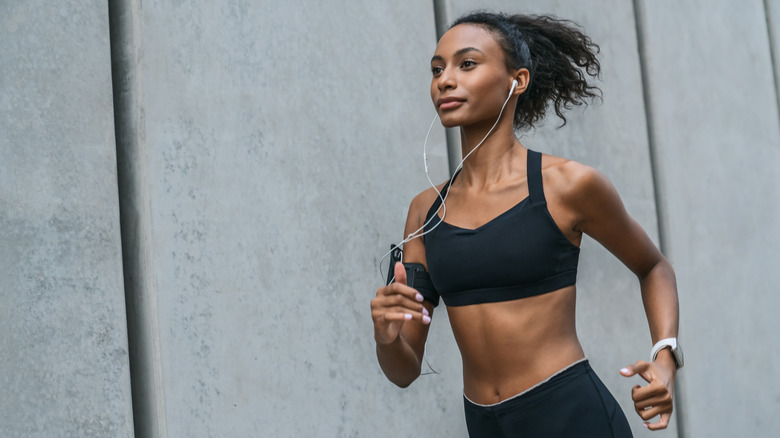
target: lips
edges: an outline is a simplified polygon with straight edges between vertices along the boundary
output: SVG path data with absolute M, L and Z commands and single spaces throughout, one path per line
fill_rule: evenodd
M 448 97 L 437 100 L 437 105 L 440 110 L 445 110 L 454 109 L 462 105 L 465 101 L 465 99 L 454 97 Z

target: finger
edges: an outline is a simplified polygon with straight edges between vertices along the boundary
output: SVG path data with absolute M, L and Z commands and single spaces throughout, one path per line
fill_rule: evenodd
M 400 283 L 395 282 L 378 289 L 376 298 L 388 297 L 396 295 L 405 296 L 414 301 L 421 303 L 424 301 L 424 297 L 415 289 Z
M 643 378 L 649 382 L 652 375 L 649 372 L 651 366 L 649 362 L 640 360 L 633 364 L 621 369 L 620 374 L 626 377 L 630 377 L 639 374 Z
M 392 312 L 386 312 L 382 317 L 385 321 L 390 322 L 398 322 L 410 320 L 414 317 L 411 312 L 399 311 L 394 311 Z
M 422 299 L 422 296 L 411 298 L 406 295 L 397 293 L 395 294 L 381 294 L 371 300 L 370 306 L 375 319 L 385 313 L 396 311 L 404 313 L 415 312 L 423 313 L 430 316 L 429 309 L 418 299 Z
M 657 423 L 645 423 L 646 427 L 651 430 L 659 430 L 664 429 L 668 426 L 669 420 L 670 422 L 671 413 L 662 413 L 660 419 Z
M 396 282 L 403 285 L 407 285 L 407 280 L 406 271 L 404 267 L 402 262 L 396 262 L 394 269 L 394 274 Z
M 398 294 L 386 295 L 376 298 L 376 307 L 389 307 L 398 306 L 406 308 L 413 311 L 421 312 L 424 308 L 422 303 L 423 297 L 418 292 L 413 292 L 411 297 L 406 294 Z
M 645 400 L 656 397 L 662 397 L 669 392 L 667 388 L 660 382 L 656 381 L 649 384 L 645 386 L 637 387 L 632 388 L 632 399 L 636 402 Z
M 657 416 L 666 412 L 668 412 L 668 407 L 664 408 L 659 406 L 655 406 L 648 409 L 640 410 L 636 409 L 637 414 L 646 422 Z
M 372 310 L 380 313 L 390 311 L 394 308 L 401 309 L 398 311 L 407 312 L 420 312 L 426 315 L 430 315 L 429 310 L 422 301 L 423 297 L 418 293 L 414 292 L 415 297 L 411 298 L 409 296 L 401 294 L 383 295 L 372 300 Z
M 427 325 L 431 322 L 431 318 L 427 315 L 422 312 L 400 311 L 387 312 L 383 315 L 383 319 L 388 322 L 403 322 L 408 321 L 415 320 Z
M 641 392 L 638 397 L 636 391 L 631 391 L 631 397 L 634 401 L 634 405 L 639 409 L 646 409 L 651 406 L 672 406 L 672 393 L 665 388 L 663 386 L 657 394 L 644 394 L 647 396 L 642 396 Z
M 381 300 L 377 299 L 377 303 L 372 309 L 378 316 L 386 313 L 418 313 L 426 315 L 430 314 L 427 308 L 420 303 L 415 303 L 401 296 L 397 295 L 395 296 L 387 297 Z
M 635 407 L 641 410 L 646 409 L 653 406 L 661 406 L 668 407 L 672 405 L 672 396 L 667 392 L 656 396 L 635 400 Z

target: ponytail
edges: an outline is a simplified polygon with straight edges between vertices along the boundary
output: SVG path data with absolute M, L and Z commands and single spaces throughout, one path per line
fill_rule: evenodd
M 599 46 L 580 30 L 580 26 L 573 22 L 544 15 L 513 15 L 485 12 L 475 12 L 458 18 L 449 28 L 462 24 L 471 24 L 483 27 L 492 33 L 505 55 L 507 69 L 512 70 L 527 68 L 530 73 L 530 84 L 518 100 L 514 115 L 514 128 L 522 130 L 530 129 L 545 117 L 547 109 L 552 106 L 557 116 L 563 120 L 561 127 L 567 123 L 562 111 L 581 105 L 587 105 L 589 100 L 600 99 L 601 91 L 598 87 L 590 84 L 587 75 L 594 79 L 600 75 L 600 64 L 597 58 Z

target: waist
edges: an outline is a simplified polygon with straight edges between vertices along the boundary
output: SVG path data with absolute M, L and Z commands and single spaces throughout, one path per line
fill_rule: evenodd
M 564 385 L 569 381 L 583 374 L 592 371 L 587 358 L 581 358 L 566 366 L 529 388 L 496 403 L 488 404 L 483 404 L 473 401 L 464 393 L 464 399 L 467 404 L 475 407 L 499 409 L 505 407 L 514 409 L 523 404 L 531 403 L 537 398 L 559 386 Z
M 575 315 L 576 307 L 576 289 L 572 286 L 554 292 L 524 299 L 507 302 L 449 308 L 447 313 L 452 331 L 462 355 L 464 378 L 464 388 L 472 400 L 489 403 L 517 393 L 532 386 L 560 369 L 584 356 L 576 331 Z

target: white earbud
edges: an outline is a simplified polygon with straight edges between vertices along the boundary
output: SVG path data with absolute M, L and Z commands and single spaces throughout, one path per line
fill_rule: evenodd
M 514 90 L 519 84 L 517 80 L 518 79 L 514 79 L 510 90 L 510 96 Z

